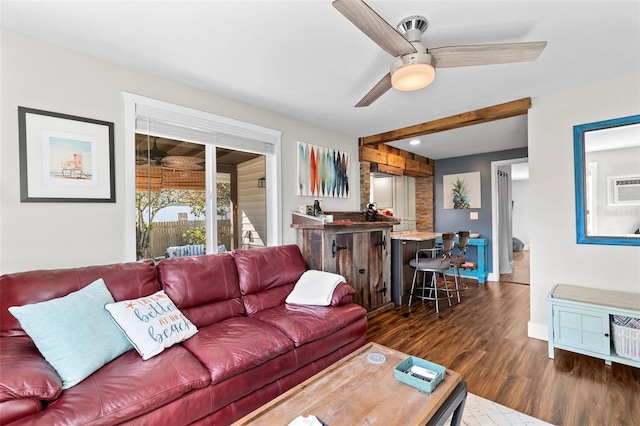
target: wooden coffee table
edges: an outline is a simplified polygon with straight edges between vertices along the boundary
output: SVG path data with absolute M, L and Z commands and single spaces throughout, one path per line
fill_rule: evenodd
M 466 383 L 462 381 L 459 373 L 447 369 L 445 380 L 431 393 L 423 392 L 397 380 L 394 375 L 394 367 L 404 360 L 408 355 L 375 343 L 369 343 L 239 420 L 233 425 L 287 425 L 300 415 L 305 416 L 314 415 L 330 426 L 363 424 L 376 425 L 441 425 L 453 414 L 452 426 L 459 425 L 467 394 Z M 383 364 L 372 363 L 366 359 L 369 353 L 381 353 L 387 358 Z

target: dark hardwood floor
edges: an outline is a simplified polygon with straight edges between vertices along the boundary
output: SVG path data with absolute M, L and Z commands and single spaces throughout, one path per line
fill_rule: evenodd
M 514 261 L 512 273 L 508 274 L 500 274 L 500 282 L 510 282 L 524 284 L 530 284 L 530 254 L 528 250 L 527 251 L 513 252 L 513 257 Z
M 640 369 L 617 364 L 608 366 L 601 360 L 557 349 L 554 360 L 548 358 L 547 342 L 527 337 L 527 323 L 529 319 L 529 286 L 511 283 L 495 283 L 479 284 L 471 280 L 464 280 L 469 287 L 461 303 L 450 308 L 441 306 L 440 316 L 436 315 L 433 302 L 419 301 L 409 308 L 405 305 L 380 314 L 369 320 L 368 339 L 406 353 L 424 358 L 461 373 L 471 393 L 556 425 L 579 426 L 640 425 Z

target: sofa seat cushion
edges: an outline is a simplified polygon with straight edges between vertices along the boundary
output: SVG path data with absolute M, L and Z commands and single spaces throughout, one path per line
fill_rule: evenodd
M 46 410 L 28 418 L 35 424 L 106 424 L 116 424 L 133 418 L 162 406 L 180 397 L 191 390 L 206 387 L 209 383 L 209 375 L 205 368 L 183 347 L 176 345 L 166 350 L 156 357 L 143 361 L 135 350 L 131 350 L 107 364 L 85 380 L 72 388 L 64 391 L 58 399 L 49 404 Z
M 319 339 L 297 347 L 294 350 L 299 367 L 300 366 L 315 362 L 321 359 L 331 353 L 343 347 L 347 346 L 360 339 L 365 339 L 367 327 L 367 320 L 366 315 L 356 321 L 344 327 L 337 330 L 329 335 Z
M 26 336 L 16 336 L 8 338 L 0 338 L 0 402 L 23 398 L 31 398 L 48 401 L 56 399 L 62 393 L 62 381 L 54 369 L 41 355 L 30 338 Z
M 200 329 L 198 333 L 188 340 L 182 343 L 210 372 L 212 385 L 218 383 L 228 378 L 265 363 L 293 349 L 293 342 L 278 330 L 267 324 L 248 317 L 235 317 Z
M 291 374 L 294 374 L 300 366 L 294 349 L 273 358 L 255 367 L 243 371 L 219 383 L 213 384 L 209 387 L 210 390 L 211 412 L 216 411 L 227 405 L 248 395 L 254 393 L 261 393 L 265 386 Z
M 297 347 L 329 335 L 366 315 L 366 310 L 357 304 L 353 304 L 329 307 L 319 306 L 293 305 L 286 304 L 258 312 L 251 317 L 275 327 L 291 339 Z

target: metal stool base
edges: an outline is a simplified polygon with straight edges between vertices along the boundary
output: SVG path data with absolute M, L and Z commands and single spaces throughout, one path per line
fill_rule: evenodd
M 439 300 L 447 300 L 450 307 L 453 295 L 449 293 L 456 290 L 449 290 L 444 271 L 428 271 L 416 269 L 414 272 L 414 276 L 409 299 L 408 306 L 411 306 L 413 297 L 422 300 L 434 301 L 435 305 L 436 313 L 439 313 Z M 444 282 L 446 288 L 439 288 L 437 285 L 437 277 L 438 273 L 442 273 Z M 415 287 L 418 272 L 423 272 L 423 282 L 421 287 Z M 431 282 L 429 286 L 426 283 L 426 272 L 432 272 Z M 422 295 L 414 295 L 414 290 L 422 290 Z M 438 290 L 446 295 L 443 296 L 438 296 Z M 425 291 L 429 291 L 429 296 L 425 295 Z

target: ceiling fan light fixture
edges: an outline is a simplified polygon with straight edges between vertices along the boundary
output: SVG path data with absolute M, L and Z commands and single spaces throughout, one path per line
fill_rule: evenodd
M 391 67 L 391 83 L 394 88 L 401 91 L 413 91 L 421 89 L 431 84 L 435 78 L 435 68 L 432 64 L 432 59 L 431 55 L 424 53 L 417 53 L 402 56 L 394 61 Z

